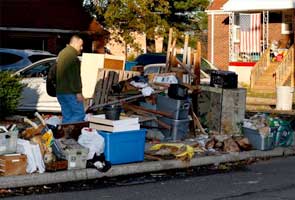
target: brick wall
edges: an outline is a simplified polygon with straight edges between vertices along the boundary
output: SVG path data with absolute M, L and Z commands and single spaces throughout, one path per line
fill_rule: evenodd
M 217 14 L 219 15 L 214 15 L 214 23 L 215 21 L 214 30 L 214 56 L 213 54 L 214 63 L 216 66 L 223 70 L 227 70 L 228 68 L 229 54 L 229 32 L 228 19 L 228 15 L 226 14 Z M 209 15 L 208 18 L 208 59 L 210 62 L 211 58 L 211 46 L 212 42 L 211 33 L 212 32 L 211 27 L 211 21 L 212 15 Z

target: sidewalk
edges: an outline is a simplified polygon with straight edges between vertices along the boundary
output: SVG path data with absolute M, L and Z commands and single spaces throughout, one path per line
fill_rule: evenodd
M 251 158 L 279 157 L 282 156 L 291 156 L 295 155 L 295 151 L 294 147 L 289 147 L 287 148 L 276 148 L 272 150 L 267 151 L 263 151 L 255 150 L 236 153 L 225 154 L 216 156 L 209 156 L 199 157 L 195 156 L 190 162 L 185 162 L 177 160 L 149 161 L 144 162 L 120 165 L 114 165 L 109 171 L 105 173 L 101 173 L 94 169 L 71 170 L 55 172 L 48 172 L 41 174 L 37 173 L 20 176 L 14 176 L 0 177 L 0 188 L 13 188 L 20 187 L 41 185 L 83 180 L 93 179 L 105 177 L 113 177 L 123 175 L 135 174 L 139 173 L 154 172 L 164 170 L 185 168 L 192 167 L 203 166 L 212 164 L 216 164 L 244 160 Z

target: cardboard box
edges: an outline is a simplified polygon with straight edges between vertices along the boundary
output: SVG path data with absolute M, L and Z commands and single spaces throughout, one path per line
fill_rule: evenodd
M 26 155 L 18 154 L 8 154 L 6 155 L 1 155 L 0 158 L 0 175 L 3 176 L 7 176 L 22 175 L 26 174 L 27 159 Z
M 110 133 L 112 132 L 99 131 L 98 133 L 104 137 L 105 141 L 105 148 L 104 152 L 106 159 L 106 160 L 111 162 L 111 164 L 119 164 L 137 162 L 143 161 L 144 159 L 145 140 L 146 130 L 144 129 L 134 131 L 118 132 Z
M 128 131 L 139 130 L 140 128 L 140 126 L 138 118 L 120 117 L 120 120 L 111 120 L 105 119 L 105 115 L 103 114 L 101 115 L 95 115 L 90 117 L 89 119 L 90 123 L 89 127 L 98 130 L 112 132 L 119 132 Z

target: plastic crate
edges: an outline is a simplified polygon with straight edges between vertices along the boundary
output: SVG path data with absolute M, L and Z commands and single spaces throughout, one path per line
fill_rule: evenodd
M 259 130 L 252 129 L 245 127 L 243 127 L 243 132 L 246 138 L 247 137 L 249 139 L 250 143 L 255 149 L 260 150 L 270 150 L 274 148 L 274 137 L 272 132 L 269 133 L 267 137 L 262 137 L 264 136 L 257 131 Z
M 145 140 L 146 130 L 144 129 L 140 129 L 140 130 L 121 132 L 112 132 L 98 131 L 99 134 L 104 137 L 105 142 L 105 146 L 104 153 L 107 161 L 111 162 L 111 164 L 122 164 L 126 163 L 139 162 L 144 160 L 144 156 Z
M 82 169 L 86 168 L 87 159 L 88 155 L 89 149 L 82 146 L 73 139 L 66 139 L 62 138 L 60 139 L 56 139 L 53 146 L 52 147 L 54 152 L 56 156 L 62 157 L 66 160 L 68 161 L 68 170 L 73 169 Z
M 188 119 L 189 110 L 190 106 L 190 102 L 187 100 L 179 100 L 173 99 L 167 96 L 159 95 L 157 97 L 157 110 L 160 111 L 164 112 L 169 113 L 173 116 L 170 117 L 177 120 L 185 119 Z
M 177 120 L 164 117 L 158 117 L 159 121 L 163 122 L 172 127 L 170 128 L 172 129 L 163 129 L 162 131 L 165 137 L 165 140 L 170 140 L 174 141 L 181 140 L 185 139 L 186 136 L 189 132 L 189 127 L 190 119 Z
M 0 155 L 2 155 L 12 153 L 16 153 L 17 144 L 18 132 L 19 131 L 10 131 L 8 132 L 0 133 Z

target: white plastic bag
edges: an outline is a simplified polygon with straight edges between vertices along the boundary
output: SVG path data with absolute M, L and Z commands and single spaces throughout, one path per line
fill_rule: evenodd
M 78 143 L 84 147 L 88 148 L 89 149 L 88 158 L 86 159 L 93 159 L 95 152 L 97 156 L 98 156 L 104 152 L 105 143 L 104 142 L 104 138 L 99 134 L 98 134 L 96 130 L 91 128 L 85 127 L 81 129 L 81 134 L 78 139 Z
M 43 161 L 39 145 L 37 144 L 31 144 L 28 140 L 18 139 L 17 140 L 17 153 L 25 154 L 27 157 L 27 163 L 26 172 L 28 173 L 32 173 L 38 170 L 39 173 L 43 173 L 45 170 L 45 165 Z

